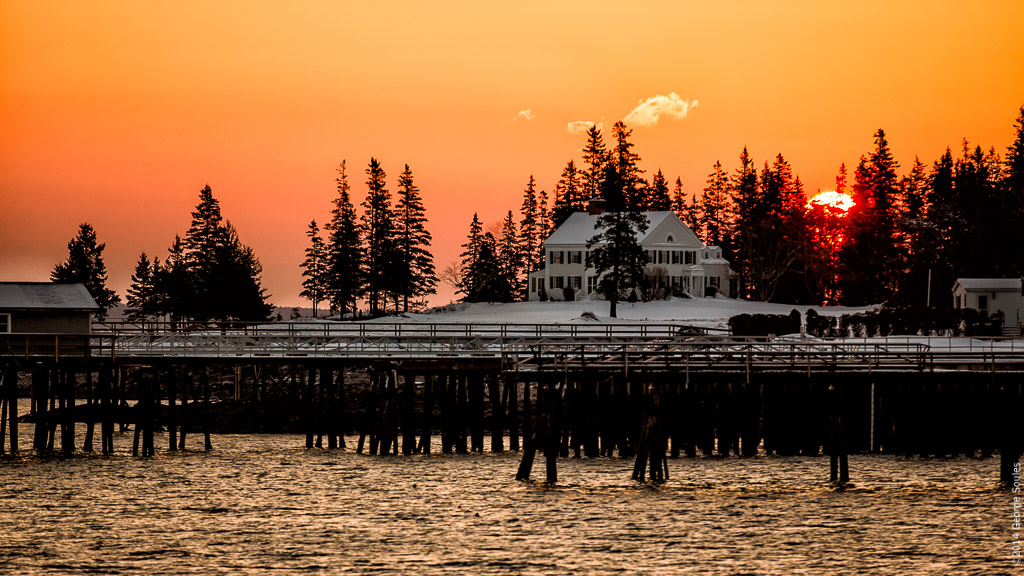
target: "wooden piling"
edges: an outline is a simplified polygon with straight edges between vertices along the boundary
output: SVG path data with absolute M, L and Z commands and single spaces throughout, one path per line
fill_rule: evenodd
M 509 442 L 509 449 L 513 451 L 520 451 L 520 446 L 519 403 L 518 380 L 514 374 L 504 376 L 504 387 L 503 392 L 506 398 L 505 403 L 508 411 L 507 420 L 507 425 L 510 439 Z
M 183 451 L 186 447 L 186 436 L 188 428 L 189 416 L 188 406 L 191 395 L 190 388 L 191 390 L 193 372 L 191 368 L 184 366 L 178 373 L 180 377 L 181 392 L 180 393 L 180 425 L 178 443 L 178 449 Z
M 112 454 L 114 450 L 113 442 L 114 424 L 115 418 L 114 411 L 116 404 L 116 396 L 113 386 L 113 380 L 110 367 L 102 367 L 98 375 L 99 389 L 99 393 L 101 401 L 101 454 L 108 455 Z
M 208 451 L 212 450 L 210 419 L 210 413 L 211 409 L 210 402 L 210 392 L 209 367 L 204 367 L 201 375 L 202 403 L 201 417 L 204 439 L 204 450 Z
M 504 451 L 504 425 L 505 403 L 507 400 L 507 393 L 503 396 L 502 381 L 497 375 L 487 377 L 487 383 L 489 391 L 489 397 L 491 401 L 491 423 L 490 428 L 491 436 L 490 451 L 493 453 L 500 453 Z
M 849 480 L 848 458 L 847 451 L 847 430 L 845 414 L 846 409 L 843 383 L 834 381 L 828 387 L 829 403 L 829 445 L 830 467 L 830 481 L 841 485 L 846 484 Z
M 409 455 L 413 454 L 416 448 L 416 440 L 415 436 L 416 428 L 416 379 L 415 375 L 408 373 L 403 373 L 402 378 L 401 405 L 401 413 L 402 451 L 403 455 Z
M 315 416 L 315 379 L 314 368 L 311 366 L 305 366 L 300 375 L 300 381 L 303 388 L 304 424 L 305 432 L 305 448 L 310 449 L 314 448 L 316 427 Z
M 1012 487 L 1015 480 L 1019 483 L 1020 479 L 1019 463 L 1022 452 L 1021 443 L 1019 439 L 1020 431 L 1019 422 L 1020 392 L 1020 386 L 1002 382 L 999 388 L 1000 407 L 997 412 L 999 419 L 1000 482 L 1003 486 Z
M 86 394 L 85 418 L 86 422 L 86 432 L 84 437 L 82 450 L 88 454 L 94 451 L 93 445 L 95 420 L 94 416 L 95 412 L 92 370 L 90 366 L 86 365 L 84 372 L 84 383 Z
M 423 406 L 420 430 L 420 438 L 415 453 L 430 454 L 431 448 L 431 438 L 433 430 L 434 390 L 437 380 L 437 375 L 430 374 L 424 377 L 423 400 Z
M 467 388 L 469 403 L 468 407 L 471 436 L 471 452 L 483 453 L 484 448 L 484 414 L 484 384 L 482 375 L 475 375 L 471 378 L 467 378 Z
M 75 419 L 74 415 L 75 407 L 75 373 L 69 369 L 64 369 L 60 371 L 61 384 L 59 401 L 60 403 L 61 425 L 61 450 L 66 454 L 70 454 L 74 452 L 75 448 L 74 435 L 75 437 Z
M 177 411 L 176 398 L 177 394 L 176 390 L 177 368 L 172 365 L 167 371 L 165 375 L 166 381 L 168 405 L 167 406 L 167 416 L 166 420 L 168 437 L 168 450 L 172 452 L 177 450 L 178 446 L 177 435 Z

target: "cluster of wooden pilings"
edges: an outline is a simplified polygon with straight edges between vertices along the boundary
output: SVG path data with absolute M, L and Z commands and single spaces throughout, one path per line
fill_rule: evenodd
M 134 424 L 133 455 L 153 456 L 155 430 L 167 429 L 168 450 L 185 449 L 186 431 L 202 429 L 205 449 L 210 449 L 210 388 L 226 397 L 224 373 L 234 369 L 234 400 L 266 399 L 280 393 L 296 401 L 278 406 L 302 406 L 294 416 L 304 429 L 306 448 L 346 449 L 345 434 L 358 433 L 357 452 L 378 455 L 523 451 L 517 478 L 529 479 L 537 451 L 544 455 L 547 481 L 557 482 L 557 459 L 569 457 L 635 457 L 634 479 L 660 481 L 668 479 L 667 457 L 830 455 L 830 479 L 841 484 L 850 478 L 847 454 L 873 452 L 929 457 L 965 455 L 983 457 L 999 452 L 1001 480 L 1008 481 L 1021 452 L 1019 412 L 1024 403 L 1021 375 L 1007 372 L 805 373 L 801 371 L 753 374 L 704 371 L 689 373 L 518 372 L 497 367 L 436 369 L 444 363 L 425 363 L 415 367 L 384 362 L 354 365 L 322 361 L 296 364 L 270 363 L 243 370 L 238 365 L 170 364 L 147 366 L 40 364 L 31 367 L 32 415 L 36 422 L 33 446 L 39 453 L 54 452 L 58 426 L 61 452 L 75 451 L 74 413 L 70 408 L 84 394 L 86 431 L 82 451 L 93 451 L 93 428 L 99 424 L 102 453 L 112 453 L 114 428 L 130 419 Z M 17 451 L 17 367 L 4 370 L 0 432 L 10 431 L 10 449 Z M 129 397 L 136 402 L 126 417 Z M 221 377 L 213 381 L 210 370 L 217 370 Z M 440 447 L 431 445 L 439 432 Z
M 167 430 L 170 451 L 185 449 L 189 405 L 198 410 L 202 424 L 205 450 L 211 448 L 209 423 L 210 389 L 207 369 L 191 371 L 183 367 L 121 367 L 108 364 L 65 363 L 35 364 L 28 371 L 31 377 L 31 402 L 28 416 L 35 422 L 32 447 L 39 454 L 58 452 L 69 455 L 77 450 L 75 423 L 84 421 L 87 426 L 80 450 L 87 453 L 94 452 L 95 431 L 98 424 L 100 431 L 100 450 L 102 454 L 113 454 L 115 428 L 121 431 L 127 430 L 128 421 L 134 423 L 133 455 L 151 456 L 155 454 L 154 436 L 157 429 Z M 10 448 L 12 452 L 18 451 L 18 422 L 17 403 L 19 369 L 9 366 L 3 373 L 3 405 L 1 426 L 4 432 L 10 427 Z M 4 435 L 0 433 L 0 451 L 3 446 Z M 129 408 L 129 394 L 136 402 Z M 56 445 L 59 427 L 60 444 Z

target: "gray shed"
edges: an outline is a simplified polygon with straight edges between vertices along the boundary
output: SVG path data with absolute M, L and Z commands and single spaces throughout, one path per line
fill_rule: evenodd
M 0 282 L 0 334 L 90 334 L 92 315 L 100 309 L 83 284 L 59 284 L 40 282 Z

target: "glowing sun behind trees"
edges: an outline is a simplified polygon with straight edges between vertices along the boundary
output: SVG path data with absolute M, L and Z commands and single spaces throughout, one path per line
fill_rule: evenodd
M 855 204 L 852 198 L 847 194 L 834 191 L 827 191 L 819 193 L 810 199 L 807 205 L 812 208 L 815 205 L 820 205 L 841 213 L 836 215 L 844 216 Z
M 845 231 L 848 212 L 855 204 L 852 198 L 847 194 L 834 191 L 820 192 L 809 200 L 806 206 L 806 217 L 808 237 L 812 249 L 808 251 L 808 260 L 807 274 L 808 286 L 820 303 L 827 305 L 837 303 L 839 298 L 838 281 L 838 259 L 840 250 L 846 238 Z

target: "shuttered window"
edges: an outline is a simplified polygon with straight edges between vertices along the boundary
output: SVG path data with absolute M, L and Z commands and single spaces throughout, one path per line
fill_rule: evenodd
M 11 329 L 11 317 L 9 313 L 0 313 L 0 333 L 10 333 Z

